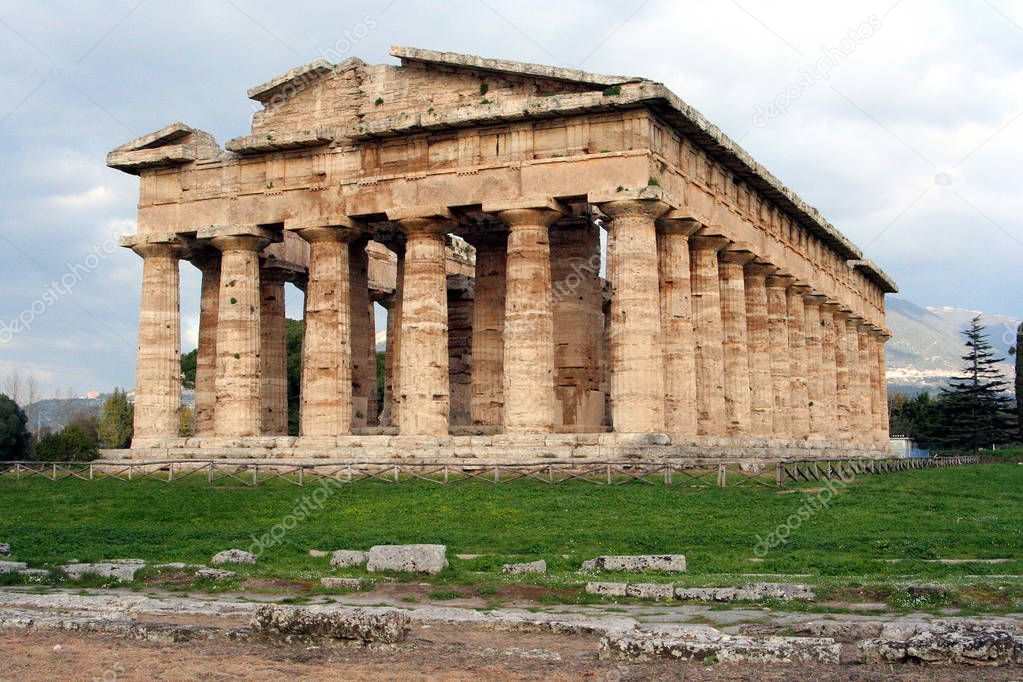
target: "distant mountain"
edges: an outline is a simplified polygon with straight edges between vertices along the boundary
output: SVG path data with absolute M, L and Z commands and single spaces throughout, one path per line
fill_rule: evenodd
M 1010 317 L 951 307 L 922 307 L 904 299 L 890 296 L 886 301 L 887 321 L 894 335 L 886 345 L 887 376 L 889 389 L 912 394 L 924 391 L 934 391 L 946 384 L 949 378 L 959 372 L 961 365 L 961 356 L 965 353 L 964 338 L 961 333 L 975 315 L 981 315 L 991 343 L 998 355 L 1007 359 L 1000 367 L 1008 380 L 1013 378 L 1013 362 L 1007 352 L 1015 342 L 1015 331 L 1021 320 Z

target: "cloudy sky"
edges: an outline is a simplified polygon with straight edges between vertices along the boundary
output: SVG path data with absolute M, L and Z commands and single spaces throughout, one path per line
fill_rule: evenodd
M 252 109 L 245 89 L 322 56 L 394 63 L 386 52 L 392 43 L 652 78 L 663 82 L 711 119 L 848 235 L 899 282 L 904 297 L 924 305 L 949 305 L 1023 317 L 1023 300 L 1013 294 L 1023 285 L 1023 171 L 1023 3 L 1019 0 L 911 0 L 849 3 L 819 2 L 620 0 L 604 2 L 500 0 L 321 2 L 262 0 L 109 0 L 90 2 L 0 2 L 0 374 L 15 366 L 36 375 L 48 394 L 68 387 L 77 393 L 132 385 L 141 258 L 113 246 L 116 235 L 133 232 L 138 180 L 103 166 L 107 150 L 177 120 L 212 132 L 220 142 L 247 133 Z M 194 268 L 184 265 L 182 297 L 184 348 L 195 347 L 199 282 Z M 11 333 L 16 318 L 29 329 Z

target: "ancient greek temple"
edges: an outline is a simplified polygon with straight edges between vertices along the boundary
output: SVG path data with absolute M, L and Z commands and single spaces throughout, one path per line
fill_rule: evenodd
M 897 291 L 893 281 L 830 223 L 677 95 L 649 80 L 395 46 L 400 65 L 315 61 L 247 91 L 257 105 L 250 134 L 219 145 L 212 135 L 178 122 L 111 151 L 108 166 L 140 177 L 138 232 L 122 241 L 144 260 L 135 395 L 135 438 L 127 456 L 227 457 L 524 461 L 559 459 L 877 456 L 888 452 L 884 294 Z M 182 260 L 199 269 L 202 276 L 194 435 L 179 436 L 181 326 L 179 281 Z M 305 292 L 299 435 L 288 435 L 284 295 L 288 281 Z M 385 392 L 378 401 L 374 311 L 386 310 Z

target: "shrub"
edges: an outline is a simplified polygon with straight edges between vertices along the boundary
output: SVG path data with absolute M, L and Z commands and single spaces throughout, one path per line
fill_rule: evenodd
M 103 448 L 115 449 L 128 448 L 133 434 L 133 406 L 129 403 L 125 392 L 115 388 L 114 393 L 105 401 L 98 425 L 99 441 Z
M 91 461 L 99 457 L 97 440 L 81 427 L 75 426 L 68 426 L 60 432 L 46 436 L 40 440 L 35 449 L 36 457 L 39 461 L 62 462 Z
M 30 437 L 27 427 L 27 416 L 14 400 L 0 393 L 0 460 L 18 460 L 26 458 L 30 441 Z

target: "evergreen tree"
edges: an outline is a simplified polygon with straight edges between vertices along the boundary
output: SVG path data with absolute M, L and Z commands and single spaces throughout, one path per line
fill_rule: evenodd
M 194 389 L 195 385 L 197 366 L 198 348 L 193 350 L 180 356 L 180 361 L 182 381 L 182 387 L 186 389 Z
M 126 392 L 116 388 L 113 394 L 105 401 L 99 421 L 98 432 L 101 447 L 111 449 L 128 448 L 133 434 L 133 407 L 128 401 Z
M 0 393 L 0 460 L 12 461 L 26 459 L 30 442 L 30 435 L 27 428 L 27 418 L 25 413 L 16 402 L 6 395 Z
M 1015 369 L 1014 384 L 1016 407 L 1017 431 L 1018 437 L 1023 437 L 1023 350 L 1023 323 L 1021 323 L 1016 330 L 1016 339 L 1015 346 L 1009 349 L 1010 354 L 1015 356 L 1014 371 Z
M 975 452 L 981 447 L 1012 439 L 1014 423 L 1011 410 L 1011 401 L 1007 393 L 1008 382 L 1004 380 L 996 365 L 1005 359 L 996 357 L 978 314 L 965 332 L 967 353 L 962 356 L 964 366 L 961 374 L 950 381 L 948 387 L 942 390 L 936 441 L 948 447 L 969 449 Z

